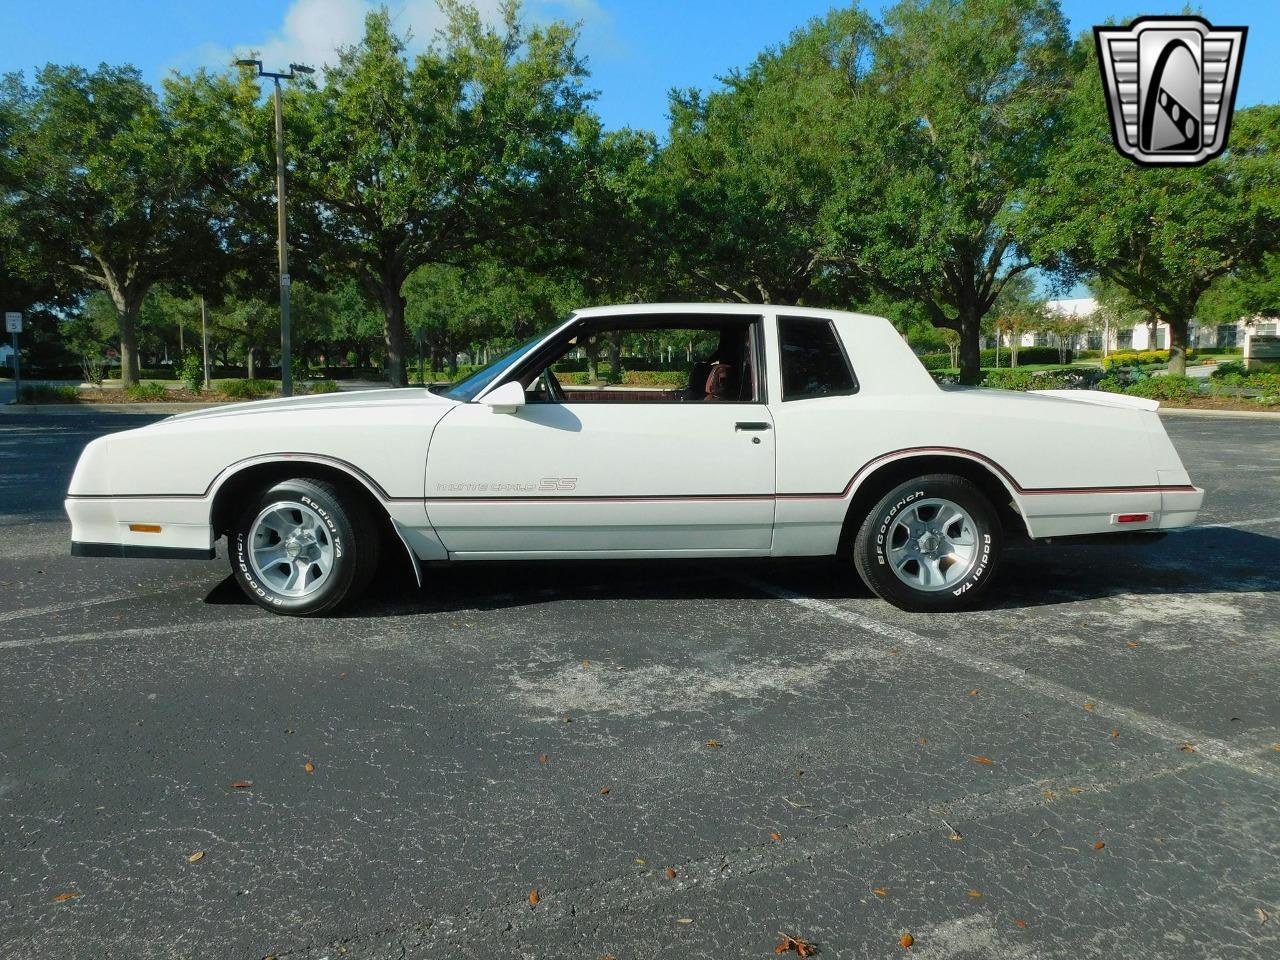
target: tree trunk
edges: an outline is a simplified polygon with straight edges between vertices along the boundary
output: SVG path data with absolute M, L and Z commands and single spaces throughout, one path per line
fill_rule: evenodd
M 596 382 L 599 378 L 599 366 L 598 359 L 599 345 L 597 339 L 593 336 L 580 341 L 582 351 L 585 356 L 588 382 Z
M 140 366 L 137 339 L 137 321 L 145 291 L 123 289 L 113 283 L 108 283 L 108 292 L 117 310 L 120 342 L 121 386 L 125 388 L 136 385 L 140 377 Z
M 621 382 L 620 361 L 621 331 L 612 331 L 609 336 L 610 381 L 615 382 Z
M 393 279 L 384 278 L 380 289 L 385 318 L 384 337 L 386 352 L 384 367 L 386 379 L 394 386 L 407 386 L 403 351 L 405 326 L 404 321 L 405 301 L 400 291 L 402 284 Z
M 981 380 L 980 319 L 975 310 L 962 310 L 960 316 L 960 332 L 959 354 L 960 384 L 977 385 Z
M 140 378 L 140 369 L 137 340 L 136 325 L 140 304 L 129 297 L 119 308 L 119 322 L 121 373 L 121 387 L 126 388 L 136 385 Z
M 1169 328 L 1169 345 L 1170 357 L 1168 367 L 1169 375 L 1186 376 L 1186 346 L 1188 331 L 1188 321 L 1184 318 L 1166 318 Z
M 249 346 L 246 350 L 246 372 L 247 378 L 251 380 L 255 378 L 255 357 L 256 347 Z
M 117 311 L 120 342 L 121 382 L 122 389 L 138 384 L 140 369 L 136 330 L 137 318 L 147 291 L 145 287 L 139 289 L 126 285 L 122 286 L 117 280 L 118 274 L 105 263 L 100 260 L 106 289 Z

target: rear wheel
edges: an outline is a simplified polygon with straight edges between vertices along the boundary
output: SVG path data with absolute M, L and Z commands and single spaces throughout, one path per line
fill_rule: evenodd
M 364 589 L 378 564 L 379 534 L 365 502 L 324 480 L 296 477 L 265 488 L 249 500 L 229 534 L 229 552 L 233 574 L 245 593 L 262 607 L 277 613 L 299 616 L 327 614 Z
M 864 518 L 854 540 L 853 557 L 857 571 L 870 589 L 887 602 L 905 610 L 925 612 L 954 610 L 973 604 L 986 592 L 1001 551 L 1001 521 L 987 499 L 973 483 L 956 475 L 934 474 L 913 479 L 889 491 Z

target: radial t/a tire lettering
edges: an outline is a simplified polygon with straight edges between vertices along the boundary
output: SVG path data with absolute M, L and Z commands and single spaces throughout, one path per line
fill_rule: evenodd
M 277 614 L 311 617 L 330 613 L 364 590 L 377 566 L 380 536 L 366 503 L 357 495 L 323 479 L 292 478 L 264 488 L 248 499 L 228 535 L 230 563 L 237 583 L 255 603 Z
M 853 542 L 853 561 L 860 576 L 876 595 L 902 609 L 921 612 L 943 612 L 973 605 L 987 592 L 1002 549 L 1002 530 L 998 515 L 985 495 L 969 480 L 952 474 L 932 474 L 906 481 L 886 493 L 862 520 Z

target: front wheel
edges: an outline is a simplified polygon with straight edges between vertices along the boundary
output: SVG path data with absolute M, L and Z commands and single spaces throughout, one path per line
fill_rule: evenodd
M 938 612 L 954 610 L 973 604 L 987 591 L 1001 551 L 1001 523 L 989 501 L 973 483 L 957 475 L 935 474 L 916 478 L 891 489 L 864 518 L 853 543 L 853 559 L 858 573 L 870 589 L 887 602 L 907 611 Z
M 329 482 L 310 478 L 293 478 L 265 488 L 249 500 L 229 534 L 229 552 L 233 575 L 247 595 L 265 609 L 285 615 L 310 616 L 327 614 L 364 589 L 377 565 L 379 546 L 378 531 L 364 502 Z

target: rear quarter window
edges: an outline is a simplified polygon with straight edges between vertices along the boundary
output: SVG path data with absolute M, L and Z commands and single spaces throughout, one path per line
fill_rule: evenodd
M 832 321 L 819 318 L 780 317 L 779 322 L 779 337 L 781 357 L 782 401 L 787 401 L 857 393 L 858 383 Z

